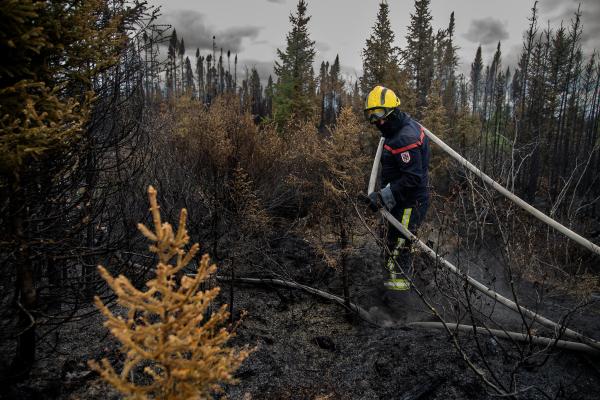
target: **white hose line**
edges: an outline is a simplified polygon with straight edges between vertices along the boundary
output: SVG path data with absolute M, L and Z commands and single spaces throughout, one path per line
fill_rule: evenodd
M 562 348 L 575 351 L 579 351 L 594 355 L 600 354 L 598 350 L 591 348 L 587 345 L 580 343 L 549 338 L 545 337 L 528 335 L 521 333 L 493 329 L 489 329 L 482 327 L 461 324 L 436 322 L 414 322 L 407 325 L 412 326 L 433 329 L 444 329 L 445 327 L 453 331 L 460 331 L 473 333 L 474 328 L 477 334 L 484 334 L 499 338 L 510 339 L 523 342 L 530 342 L 537 345 L 552 347 Z
M 465 280 L 477 290 L 510 309 L 518 313 L 522 313 L 532 319 L 532 322 L 538 322 L 542 325 L 555 330 L 557 335 L 564 330 L 564 334 L 570 337 L 578 340 L 600 350 L 600 343 L 594 340 L 550 320 L 537 313 L 517 304 L 511 300 L 503 296 L 474 279 L 443 258 L 421 241 L 408 230 L 390 213 L 386 209 L 381 209 L 382 215 L 411 242 L 416 245 L 431 258 L 442 265 L 451 272 Z
M 415 236 L 409 231 L 388 211 L 384 207 L 380 211 L 384 218 L 386 219 L 408 239 L 419 247 L 431 258 L 458 276 L 464 279 L 470 284 L 482 293 L 518 313 L 521 313 L 547 327 L 555 330 L 558 335 L 561 332 L 570 337 L 580 341 L 596 349 L 600 350 L 600 343 L 579 333 L 554 322 L 524 307 L 518 305 L 511 300 L 501 295 L 469 276 L 442 257 Z M 373 167 L 378 170 L 381 153 L 378 149 Z M 376 181 L 378 173 L 371 173 L 371 179 Z M 375 182 L 369 182 L 369 187 L 375 187 Z M 379 148 L 383 146 L 381 140 Z
M 379 169 L 379 165 L 382 154 L 385 139 L 382 137 L 379 142 L 376 153 L 374 161 L 368 186 L 368 194 L 371 194 L 375 190 L 375 186 L 377 181 Z
M 600 256 L 600 247 L 566 227 L 530 205 L 495 181 L 472 164 L 431 132 L 427 128 L 423 127 L 426 135 L 443 150 L 447 153 L 462 165 L 479 177 L 493 188 L 527 212 L 581 245 L 596 254 Z

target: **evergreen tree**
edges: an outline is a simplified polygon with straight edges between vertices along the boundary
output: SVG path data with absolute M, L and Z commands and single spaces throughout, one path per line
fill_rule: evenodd
M 366 41 L 366 45 L 362 52 L 363 66 L 363 75 L 360 79 L 361 89 L 364 96 L 376 85 L 381 85 L 392 88 L 391 82 L 398 73 L 398 49 L 393 46 L 395 35 L 391 27 L 389 16 L 389 5 L 383 0 L 379 5 L 379 9 L 375 25 L 373 26 L 371 35 Z
M 419 117 L 421 108 L 427 106 L 427 97 L 431 86 L 434 69 L 433 61 L 434 47 L 433 29 L 431 23 L 432 18 L 429 10 L 430 0 L 415 0 L 415 13 L 411 15 L 411 20 L 406 38 L 407 40 L 407 47 L 403 53 L 406 67 L 409 72 L 416 91 L 416 100 L 417 114 Z
M 311 18 L 307 14 L 307 3 L 303 0 L 299 0 L 295 14 L 291 14 L 289 18 L 292 28 L 287 37 L 287 42 L 285 52 L 277 48 L 277 53 L 280 60 L 275 62 L 274 70 L 278 79 L 273 100 L 274 117 L 280 126 L 287 121 L 293 115 L 303 120 L 310 119 L 314 113 L 314 76 L 312 65 L 315 54 L 315 42 L 310 39 L 307 25 Z
M 400 99 L 402 109 L 414 114 L 415 104 L 415 92 L 409 85 L 409 73 L 401 69 L 398 60 L 400 50 L 393 46 L 395 35 L 392 30 L 389 18 L 389 7 L 386 1 L 382 1 L 379 6 L 377 18 L 370 37 L 366 41 L 366 45 L 362 52 L 363 64 L 363 75 L 358 83 L 363 97 L 376 85 L 382 85 L 393 90 Z M 358 106 L 360 96 L 354 93 L 352 99 L 354 109 Z M 363 107 L 362 100 L 359 109 Z
M 481 44 L 477 50 L 474 61 L 471 65 L 471 70 L 470 75 L 472 90 L 472 114 L 477 114 L 482 75 L 483 65 Z

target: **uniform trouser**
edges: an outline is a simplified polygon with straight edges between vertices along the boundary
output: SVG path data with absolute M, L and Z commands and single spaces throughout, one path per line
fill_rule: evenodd
M 405 237 L 392 225 L 388 223 L 387 238 L 387 246 L 390 252 L 386 257 L 385 266 L 388 273 L 388 279 L 384 282 L 384 286 L 390 290 L 405 291 L 410 289 L 410 284 L 403 276 L 401 270 L 410 275 L 412 270 L 412 258 L 409 243 Z M 414 234 L 424 220 L 429 204 L 425 202 L 423 203 L 418 203 L 413 207 L 406 208 L 396 207 L 392 210 L 392 215 L 405 227 Z

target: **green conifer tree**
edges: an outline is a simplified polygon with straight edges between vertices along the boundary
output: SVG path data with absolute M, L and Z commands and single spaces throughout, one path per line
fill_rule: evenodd
M 308 28 L 308 23 L 311 17 L 307 15 L 307 3 L 303 0 L 298 1 L 296 13 L 289 16 L 292 27 L 287 36 L 287 42 L 285 52 L 277 48 L 277 53 L 280 60 L 275 62 L 274 70 L 278 79 L 274 89 L 273 108 L 274 119 L 280 127 L 293 116 L 303 120 L 311 119 L 314 114 L 314 73 L 312 67 L 315 54 L 315 42 L 310 39 Z
M 376 85 L 391 86 L 391 82 L 398 73 L 399 66 L 398 57 L 398 50 L 393 44 L 395 40 L 395 35 L 391 27 L 389 16 L 389 5 L 383 0 L 379 5 L 379 10 L 377 16 L 375 25 L 373 26 L 371 35 L 366 41 L 365 47 L 362 51 L 363 67 L 363 75 L 360 79 L 361 89 L 364 96 Z
M 360 87 L 363 98 L 375 85 L 382 85 L 393 90 L 400 99 L 402 104 L 402 109 L 410 113 L 414 113 L 415 96 L 414 91 L 410 88 L 409 83 L 408 73 L 400 68 L 399 59 L 400 49 L 394 46 L 395 35 L 391 27 L 389 16 L 390 9 L 386 1 L 380 1 L 376 22 L 362 52 L 363 64 L 363 75 L 360 79 Z
M 407 40 L 407 47 L 404 51 L 404 56 L 405 64 L 415 88 L 416 92 L 416 97 L 417 117 L 421 114 L 421 109 L 427 105 L 427 98 L 432 81 L 434 70 L 434 44 L 433 29 L 431 23 L 432 18 L 429 10 L 430 0 L 415 0 L 415 12 L 411 16 L 411 20 L 406 38 Z

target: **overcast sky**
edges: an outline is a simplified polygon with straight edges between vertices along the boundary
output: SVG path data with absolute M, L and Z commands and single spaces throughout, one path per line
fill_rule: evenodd
M 216 36 L 218 48 L 239 54 L 240 65 L 255 66 L 265 81 L 271 71 L 277 48 L 285 49 L 285 37 L 290 28 L 289 15 L 295 11 L 297 0 L 151 0 L 152 4 L 161 6 L 162 13 L 161 22 L 173 25 L 184 40 L 190 59 L 198 47 L 205 55 L 212 47 L 212 35 Z M 455 11 L 456 27 L 456 42 L 459 47 L 460 71 L 467 72 L 475 54 L 478 44 L 482 45 L 486 64 L 491 60 L 498 41 L 502 42 L 503 61 L 505 66 L 514 64 L 522 47 L 522 36 L 527 27 L 534 0 L 431 0 L 431 10 L 434 30 L 447 28 L 451 12 Z M 316 41 L 316 63 L 320 64 L 321 60 L 331 61 L 339 54 L 343 72 L 353 79 L 361 74 L 362 65 L 361 52 L 374 24 L 380 0 L 307 0 L 309 13 L 312 17 L 309 23 L 309 30 L 312 40 Z M 562 22 L 569 23 L 579 3 L 582 4 L 584 31 L 584 47 L 587 52 L 600 48 L 600 0 L 540 0 L 538 4 L 540 27 L 546 27 L 548 22 L 555 28 Z M 414 12 L 414 0 L 388 0 L 391 23 L 396 36 L 395 44 L 401 47 L 405 46 L 410 14 Z

